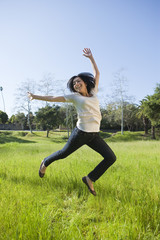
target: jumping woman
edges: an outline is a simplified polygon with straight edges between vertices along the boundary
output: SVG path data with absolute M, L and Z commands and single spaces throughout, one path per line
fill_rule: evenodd
M 99 132 L 100 128 L 101 116 L 97 95 L 100 74 L 97 65 L 89 48 L 84 48 L 83 53 L 85 57 L 89 58 L 92 64 L 94 72 L 94 76 L 90 73 L 81 73 L 73 77 L 68 81 L 67 86 L 73 94 L 55 97 L 53 96 L 41 96 L 28 93 L 28 97 L 32 100 L 34 99 L 39 100 L 53 102 L 69 102 L 73 103 L 77 111 L 78 116 L 78 120 L 75 128 L 72 132 L 65 146 L 60 150 L 52 154 L 44 159 L 41 163 L 39 171 L 39 176 L 42 178 L 45 174 L 47 167 L 53 162 L 57 160 L 66 158 L 69 155 L 85 144 L 100 154 L 104 158 L 88 175 L 83 177 L 82 180 L 87 186 L 90 191 L 95 197 L 96 193 L 93 186 L 93 182 L 97 181 L 108 168 L 114 163 L 116 159 L 115 155 L 111 149 L 104 140 L 100 137 Z

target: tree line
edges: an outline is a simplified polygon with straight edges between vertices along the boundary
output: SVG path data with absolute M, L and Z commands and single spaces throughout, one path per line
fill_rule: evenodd
M 124 130 L 135 131 L 144 130 L 147 135 L 150 128 L 151 130 L 152 138 L 155 139 L 155 128 L 160 126 L 160 84 L 157 84 L 153 95 L 148 95 L 141 101 L 139 105 L 132 103 L 126 95 L 125 88 L 125 78 L 120 72 L 116 72 L 114 84 L 114 88 L 113 92 L 115 95 L 110 102 L 106 103 L 101 109 L 102 117 L 101 126 L 101 130 L 106 131 L 117 131 L 122 130 L 122 124 Z M 63 127 L 67 129 L 69 135 L 69 130 L 72 130 L 75 126 L 77 119 L 76 111 L 73 105 L 67 103 L 63 104 L 50 104 L 45 102 L 41 103 L 37 101 L 30 102 L 28 98 L 26 93 L 29 91 L 34 93 L 36 84 L 33 80 L 28 80 L 22 83 L 17 90 L 16 105 L 16 109 L 18 112 L 9 118 L 7 114 L 0 110 L 0 123 L 6 124 L 4 123 L 20 124 L 22 130 L 27 130 L 29 129 L 32 133 L 32 130 L 46 130 L 48 135 L 50 130 L 54 129 L 59 128 L 59 126 Z M 43 78 L 39 83 L 36 89 L 42 95 L 50 95 L 65 94 L 62 90 L 64 81 L 54 81 L 54 78 L 49 74 L 43 77 Z M 34 111 L 34 106 L 36 106 L 36 111 Z
M 73 105 L 69 104 L 64 104 L 60 106 L 54 104 L 51 106 L 47 105 L 38 109 L 34 114 L 31 112 L 29 113 L 30 117 L 30 127 L 28 121 L 28 115 L 21 112 L 19 112 L 8 119 L 7 114 L 1 111 L 0 112 L 0 123 L 6 123 L 6 122 L 15 124 L 17 123 L 21 125 L 22 129 L 27 130 L 27 129 L 34 130 L 46 130 L 48 135 L 50 130 L 54 129 L 59 128 L 59 126 L 72 130 L 75 126 L 77 119 L 76 111 Z M 155 139 L 155 127 L 160 127 L 160 84 L 157 84 L 153 95 L 148 95 L 141 101 L 139 105 L 127 102 L 123 102 L 123 120 L 124 130 L 135 131 L 144 130 L 146 135 L 151 127 L 152 138 Z M 108 131 L 112 130 L 119 131 L 121 128 L 121 120 L 122 105 L 118 102 L 112 102 L 105 105 L 105 107 L 101 108 L 102 117 L 101 126 L 102 131 Z
M 5 124 L 16 124 L 20 125 L 22 130 L 30 130 L 31 132 L 34 130 L 40 130 L 47 131 L 47 138 L 50 130 L 57 129 L 62 129 L 64 128 L 70 131 L 74 128 L 77 120 L 76 110 L 75 109 L 73 105 L 67 104 L 63 106 L 59 106 L 54 104 L 52 106 L 48 105 L 44 107 L 38 109 L 34 114 L 31 111 L 29 114 L 29 118 L 30 120 L 28 124 L 28 115 L 23 112 L 19 112 L 13 115 L 9 118 L 8 119 L 8 115 L 4 112 L 0 110 L 0 123 Z

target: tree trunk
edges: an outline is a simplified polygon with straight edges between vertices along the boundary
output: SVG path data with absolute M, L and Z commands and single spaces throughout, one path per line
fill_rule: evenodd
M 122 97 L 121 108 L 121 133 L 123 136 L 124 128 L 124 121 L 123 117 L 124 113 L 123 108 L 123 99 Z
M 149 124 L 148 117 L 147 119 L 144 115 L 143 120 L 144 127 L 145 135 L 149 134 L 148 133 L 148 122 Z
M 151 126 L 151 137 L 152 139 L 156 139 L 155 132 L 155 126 Z
M 31 134 L 32 132 L 32 127 L 30 121 L 30 115 L 28 111 L 28 123 Z
M 69 105 L 67 103 L 66 114 L 66 123 L 68 135 L 68 139 L 69 137 Z
M 47 129 L 47 136 L 46 136 L 48 139 L 49 135 L 49 129 Z
M 31 108 L 30 105 L 30 101 L 28 99 L 28 123 L 31 134 L 32 132 L 32 128 L 30 120 L 30 112 Z

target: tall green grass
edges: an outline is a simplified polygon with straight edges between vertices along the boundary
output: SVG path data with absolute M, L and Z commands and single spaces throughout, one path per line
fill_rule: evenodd
M 48 167 L 44 178 L 40 179 L 38 175 L 39 166 L 42 159 L 58 149 L 62 148 L 66 141 L 67 133 L 52 133 L 49 139 L 45 138 L 45 134 L 41 133 L 31 134 L 25 134 L 17 132 L 10 133 L 6 136 L 5 132 L 0 134 L 1 143 L 0 146 L 0 239 L 9 240 L 21 239 L 23 240 L 34 239 L 49 240 L 53 239 L 58 240 L 108 240 L 134 240 L 139 239 L 152 240 L 156 240 L 160 239 L 160 194 L 159 186 L 160 178 L 160 141 L 143 141 L 143 137 L 136 141 L 128 137 L 129 141 L 124 141 L 120 139 L 115 140 L 116 136 L 108 139 L 109 144 L 115 152 L 117 156 L 117 161 L 94 185 L 97 195 L 96 197 L 90 194 L 88 190 L 81 180 L 82 177 L 90 172 L 96 165 L 101 160 L 101 156 L 86 146 L 83 147 L 65 159 L 55 162 Z

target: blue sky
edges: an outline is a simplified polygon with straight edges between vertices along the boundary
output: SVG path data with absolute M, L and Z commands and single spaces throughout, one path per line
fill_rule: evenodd
M 91 48 L 101 74 L 100 83 L 100 97 L 104 99 L 106 95 L 111 94 L 111 87 L 113 80 L 113 74 L 123 67 L 125 69 L 124 73 L 128 81 L 128 95 L 134 96 L 136 104 L 148 94 L 153 94 L 156 83 L 160 83 L 160 0 L 80 0 L 31 0 L 0 0 L 0 84 L 3 88 L 3 93 L 6 111 L 9 116 L 16 112 L 15 103 L 15 93 L 18 86 L 29 78 L 38 82 L 42 78 L 44 74 L 52 73 L 57 81 L 61 79 L 66 82 L 73 75 L 83 71 L 92 71 L 91 65 L 87 58 L 82 56 L 82 51 L 85 46 Z M 0 110 L 3 110 L 2 99 L 0 95 Z

